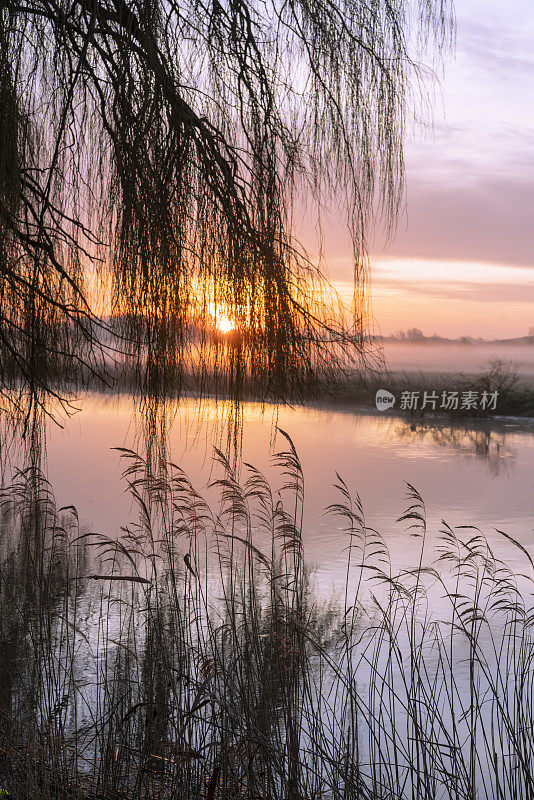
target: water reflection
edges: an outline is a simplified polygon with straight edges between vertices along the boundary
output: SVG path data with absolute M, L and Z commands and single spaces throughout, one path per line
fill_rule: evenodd
M 30 464 L 44 470 L 44 461 L 37 458 L 38 453 L 46 454 L 46 472 L 61 505 L 75 505 L 86 529 L 116 538 L 131 513 L 131 500 L 121 481 L 120 457 L 114 447 L 126 447 L 142 454 L 151 474 L 165 476 L 166 462 L 172 462 L 185 470 L 213 503 L 217 499 L 207 487 L 212 480 L 213 443 L 219 447 L 235 467 L 244 462 L 256 464 L 277 485 L 277 479 L 268 460 L 280 444 L 275 435 L 275 423 L 291 433 L 302 462 L 306 485 L 304 532 L 309 562 L 319 565 L 324 581 L 338 580 L 344 571 L 339 529 L 324 519 L 323 509 L 335 500 L 332 486 L 337 471 L 363 499 L 370 525 L 383 531 L 396 558 L 408 558 L 406 547 L 390 522 L 400 515 L 405 480 L 418 488 L 425 497 L 431 515 L 438 523 L 443 517 L 455 524 L 478 524 L 487 531 L 499 526 L 528 546 L 531 528 L 534 451 L 533 427 L 521 421 L 466 422 L 462 425 L 426 420 L 414 428 L 400 419 L 383 414 L 358 413 L 338 406 L 302 406 L 277 408 L 251 403 L 244 404 L 237 425 L 233 407 L 205 399 L 201 404 L 190 398 L 173 404 L 141 401 L 111 394 L 85 394 L 80 400 L 81 412 L 63 420 L 63 428 L 50 424 L 40 429 L 34 450 L 23 447 L 4 420 L 2 454 L 4 461 L 4 486 L 12 482 L 14 469 Z
M 474 456 L 486 462 L 491 475 L 498 476 L 502 474 L 509 475 L 513 472 L 513 465 L 516 455 L 516 451 L 514 445 L 510 443 L 509 431 L 499 425 L 484 423 L 478 426 L 471 424 L 451 424 L 440 422 L 419 421 L 410 423 L 400 422 L 394 426 L 394 433 L 401 439 L 417 442 L 428 440 L 439 447 L 448 448 L 466 456 Z

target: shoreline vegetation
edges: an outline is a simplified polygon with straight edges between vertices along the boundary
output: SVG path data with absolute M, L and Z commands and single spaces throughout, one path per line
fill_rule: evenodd
M 125 392 L 152 399 L 175 400 L 182 396 L 220 399 L 238 405 L 249 400 L 269 404 L 304 404 L 323 400 L 369 410 L 377 408 L 375 400 L 378 389 L 390 392 L 396 400 L 390 412 L 415 421 L 432 417 L 454 420 L 499 417 L 534 417 L 534 374 L 520 374 L 518 362 L 507 356 L 510 347 L 517 353 L 534 351 L 534 336 L 488 340 L 470 338 L 450 339 L 436 335 L 426 336 L 417 327 L 385 337 L 369 336 L 367 351 L 359 363 L 347 358 L 333 363 L 319 356 L 302 381 L 271 383 L 264 370 L 253 361 L 242 360 L 243 331 L 231 328 L 227 331 L 211 330 L 207 346 L 197 328 L 188 332 L 198 349 L 197 359 L 181 362 L 175 356 L 158 360 L 153 352 L 155 331 L 140 337 L 136 346 L 121 348 L 121 331 L 124 326 L 140 327 L 140 320 L 121 315 L 103 320 L 105 326 L 92 332 L 97 358 L 93 367 L 82 360 L 75 362 L 60 353 L 49 353 L 39 368 L 46 372 L 50 390 L 47 400 L 57 403 L 66 411 L 79 390 Z M 4 353 L 2 368 L 2 396 L 8 407 L 11 399 L 19 395 L 14 407 L 25 410 L 27 396 L 35 395 L 34 401 L 47 411 L 37 383 L 31 393 L 21 379 L 17 360 Z M 482 363 L 463 370 L 454 370 L 431 361 L 432 346 L 459 348 L 465 353 L 475 347 Z M 412 365 L 404 370 L 388 367 L 388 347 L 412 348 L 426 366 L 415 370 L 418 358 L 408 358 Z M 477 395 L 497 393 L 494 402 L 462 404 L 464 392 Z M 455 405 L 445 401 L 443 393 L 457 392 L 460 400 Z M 402 400 L 405 393 L 419 396 L 409 403 Z M 425 402 L 425 395 L 437 395 L 433 402 Z M 203 350 L 204 346 L 214 349 L 208 358 Z
M 239 379 L 239 391 L 227 392 L 208 371 L 199 376 L 193 373 L 181 374 L 179 383 L 174 384 L 172 372 L 166 375 L 163 370 L 158 377 L 158 388 L 153 395 L 147 386 L 145 373 L 136 365 L 113 365 L 108 374 L 109 386 L 104 388 L 101 380 L 86 373 L 71 383 L 58 378 L 58 385 L 75 394 L 78 389 L 100 391 L 127 392 L 133 395 L 158 397 L 162 399 L 176 400 L 183 396 L 225 401 L 237 406 L 241 403 L 254 402 L 273 404 L 303 405 L 325 402 L 355 410 L 377 411 L 376 394 L 380 389 L 389 392 L 395 397 L 394 407 L 378 413 L 400 416 L 414 422 L 432 419 L 445 419 L 449 421 L 480 420 L 507 417 L 530 419 L 534 417 L 534 377 L 519 375 L 514 360 L 502 358 L 492 358 L 477 371 L 463 372 L 395 371 L 375 369 L 366 374 L 350 370 L 328 374 L 314 381 L 312 386 L 296 395 L 279 398 L 269 393 L 268 388 L 252 376 L 243 374 Z M 466 393 L 472 398 L 472 404 L 462 408 Z M 413 395 L 417 396 L 408 403 L 402 395 Z M 457 402 L 450 400 L 450 393 L 457 393 Z M 486 408 L 481 407 L 484 393 Z
M 152 355 L 150 337 L 131 352 L 119 350 L 110 326 L 107 336 L 98 339 L 102 361 L 97 371 L 81 361 L 74 366 L 71 361 L 57 354 L 50 356 L 44 366 L 51 389 L 47 398 L 67 411 L 79 391 L 127 392 L 153 400 L 175 400 L 182 396 L 219 399 L 237 405 L 249 401 L 271 404 L 304 404 L 323 401 L 364 410 L 377 409 L 376 392 L 383 389 L 395 397 L 394 405 L 385 413 L 401 416 L 415 422 L 432 418 L 454 420 L 502 417 L 534 418 L 534 375 L 519 373 L 518 362 L 493 350 L 478 368 L 460 371 L 440 370 L 439 363 L 428 369 L 390 369 L 384 359 L 384 347 L 400 345 L 422 353 L 431 351 L 432 346 L 459 347 L 468 352 L 470 347 L 491 347 L 512 345 L 517 351 L 534 349 L 534 336 L 505 340 L 446 339 L 435 335 L 426 336 L 416 328 L 398 332 L 390 337 L 370 337 L 368 356 L 357 365 L 349 361 L 343 365 L 317 362 L 309 379 L 295 384 L 280 395 L 261 370 L 257 373 L 254 362 L 241 364 L 242 334 L 237 330 L 211 332 L 216 358 L 181 364 L 175 358 L 156 364 Z M 17 362 L 5 356 L 2 368 L 2 396 L 5 404 L 24 409 L 27 387 L 20 382 Z M 452 392 L 457 393 L 459 400 L 455 403 L 446 398 Z M 475 402 L 463 403 L 465 393 L 475 397 Z M 415 396 L 408 402 L 402 397 L 407 394 Z M 45 409 L 44 400 L 36 400 Z
M 367 410 L 376 409 L 376 392 L 384 389 L 395 397 L 394 407 L 378 413 L 402 416 L 415 422 L 425 419 L 469 420 L 505 417 L 534 418 L 534 378 L 519 375 L 513 361 L 494 357 L 478 372 L 452 372 L 448 373 L 430 372 L 393 371 L 373 376 L 365 382 L 358 380 L 341 384 L 340 389 L 332 394 L 331 401 L 338 404 L 354 403 Z M 471 397 L 472 407 L 461 407 L 466 397 Z M 451 393 L 457 394 L 457 398 L 451 402 Z M 490 402 L 490 397 L 496 393 L 494 404 Z M 481 407 L 484 393 L 486 408 Z
M 150 800 L 311 800 L 458 800 L 531 797 L 534 788 L 533 611 L 527 600 L 533 585 L 534 563 L 526 548 L 503 532 L 502 539 L 525 563 L 520 577 L 495 554 L 481 531 L 471 525 L 427 530 L 425 503 L 413 486 L 407 485 L 406 511 L 397 521 L 416 552 L 413 567 L 399 570 L 392 564 L 386 537 L 367 526 L 361 501 L 339 475 L 336 484 L 339 500 L 327 509 L 329 520 L 345 535 L 346 575 L 338 594 L 326 600 L 318 594 L 305 558 L 304 475 L 290 437 L 280 431 L 284 444 L 273 458 L 281 485 L 273 487 L 255 467 L 243 465 L 240 478 L 221 452 L 215 451 L 219 511 L 214 512 L 178 466 L 159 464 L 157 472 L 138 454 L 121 448 L 125 483 L 133 502 L 133 517 L 114 540 L 81 528 L 75 508 L 57 508 L 51 486 L 37 469 L 26 469 L 2 494 L 0 508 L 0 789 L 16 800 L 113 800 L 135 798 Z

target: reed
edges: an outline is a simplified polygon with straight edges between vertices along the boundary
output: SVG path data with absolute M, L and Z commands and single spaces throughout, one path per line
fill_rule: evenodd
M 17 798 L 265 798 L 299 800 L 314 798 L 462 798 L 533 798 L 532 752 L 534 723 L 532 610 L 527 604 L 534 564 L 522 544 L 502 535 L 524 558 L 525 575 L 517 575 L 494 554 L 483 533 L 469 526 L 428 531 L 423 499 L 408 485 L 408 509 L 397 523 L 407 526 L 419 553 L 411 569 L 394 570 L 384 536 L 367 526 L 361 501 L 338 475 L 339 502 L 327 508 L 332 525 L 341 526 L 346 540 L 346 578 L 338 596 L 327 599 L 316 588 L 305 558 L 304 483 L 300 461 L 290 438 L 283 433 L 284 448 L 273 459 L 282 484 L 278 492 L 256 468 L 244 464 L 239 473 L 220 450 L 215 452 L 217 475 L 204 498 L 176 464 L 155 470 L 135 452 L 121 449 L 126 484 L 138 512 L 115 540 L 81 529 L 74 508 L 57 508 L 50 485 L 36 467 L 26 471 L 2 495 L 0 613 L 0 786 Z

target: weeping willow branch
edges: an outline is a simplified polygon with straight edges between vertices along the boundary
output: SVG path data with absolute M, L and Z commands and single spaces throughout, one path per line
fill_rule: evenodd
M 310 390 L 322 375 L 361 361 L 369 346 L 369 318 L 366 300 L 366 231 L 376 212 L 392 227 L 403 195 L 403 138 L 406 113 L 425 50 L 431 62 L 452 39 L 451 14 L 444 0 L 381 0 L 368 4 L 355 0 L 224 1 L 124 0 L 0 2 L 0 387 L 14 383 L 47 394 L 55 379 L 81 360 L 95 373 L 103 375 L 103 349 L 121 345 L 134 359 L 146 389 L 158 392 L 180 387 L 188 374 L 236 393 L 247 375 L 278 399 Z M 335 293 L 297 240 L 293 216 L 297 205 L 311 198 L 320 206 L 336 201 L 352 234 L 355 280 L 352 319 L 340 314 Z M 233 336 L 219 337 L 212 324 L 220 308 L 234 323 Z

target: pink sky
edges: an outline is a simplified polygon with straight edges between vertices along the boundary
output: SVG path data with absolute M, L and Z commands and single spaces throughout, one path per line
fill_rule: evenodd
M 441 93 L 437 92 L 433 129 L 426 132 L 417 131 L 407 145 L 407 203 L 394 242 L 385 249 L 378 233 L 372 245 L 372 294 L 374 315 L 381 332 L 386 335 L 400 328 L 416 326 L 425 332 L 451 336 L 515 337 L 525 335 L 534 324 L 534 61 L 532 43 L 534 39 L 534 4 L 529 0 L 512 0 L 505 4 L 490 0 L 463 0 L 457 3 L 457 48 L 455 61 L 447 65 Z M 331 278 L 343 293 L 348 292 L 351 278 L 351 256 L 346 234 L 340 225 L 333 224 L 325 230 L 326 257 Z

